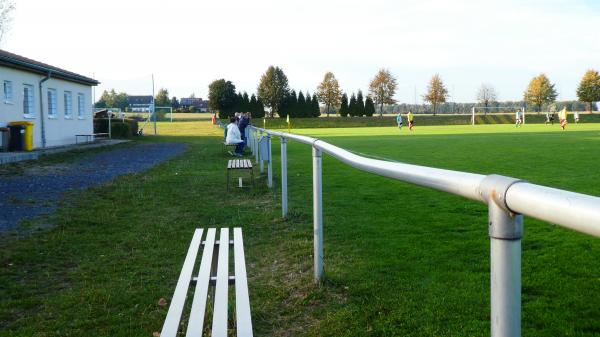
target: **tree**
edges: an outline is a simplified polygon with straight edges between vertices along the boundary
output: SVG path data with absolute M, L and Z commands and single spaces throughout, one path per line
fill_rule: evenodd
M 340 104 L 341 92 L 338 82 L 333 73 L 327 72 L 324 77 L 322 82 L 319 85 L 317 89 L 317 96 L 320 102 L 324 104 L 326 108 L 327 117 L 329 117 L 329 113 L 330 107 L 334 107 Z
M 369 92 L 370 96 L 374 99 L 375 103 L 380 106 L 380 117 L 384 116 L 383 115 L 383 104 L 393 104 L 397 101 L 393 98 L 396 91 L 397 82 L 396 84 L 396 78 L 392 75 L 390 71 L 386 69 L 380 69 L 379 71 L 371 82 L 369 86 Z
M 279 117 L 284 118 L 289 115 L 289 116 L 293 118 L 298 117 L 297 106 L 297 99 L 295 90 L 291 90 L 285 97 L 282 103 L 281 109 L 280 109 L 279 113 Z
M 313 99 L 310 93 L 307 90 L 306 99 L 304 114 L 305 117 L 308 118 L 312 117 L 312 112 L 313 102 L 312 104 Z M 316 95 L 315 98 L 316 99 L 317 99 Z
M 160 88 L 155 98 L 155 106 L 171 106 L 171 102 L 169 98 L 169 94 L 167 89 L 163 88 Z
M 12 12 L 14 11 L 15 7 L 13 0 L 0 0 L 0 46 L 1 46 L 7 34 L 11 27 L 12 19 Z
M 438 104 L 446 102 L 448 95 L 448 91 L 445 87 L 439 75 L 440 74 L 435 74 L 431 79 L 428 85 L 427 94 L 422 96 L 424 100 L 432 105 L 433 113 L 435 116 L 436 112 L 436 108 Z
M 279 112 L 283 100 L 289 91 L 288 80 L 282 69 L 278 67 L 270 66 L 267 70 L 261 77 L 257 92 L 258 96 L 269 109 L 270 107 L 270 117 L 273 118 L 275 113 Z
M 305 97 L 302 91 L 299 91 L 298 97 L 297 108 L 297 113 L 298 113 L 297 117 L 305 117 L 306 107 L 306 102 Z
M 365 116 L 370 117 L 374 115 L 375 111 L 375 106 L 373 101 L 370 96 L 367 96 L 365 103 Z
M 113 102 L 112 107 L 117 108 L 118 108 L 122 111 L 126 111 L 125 110 L 129 105 L 129 104 L 126 92 L 121 92 L 117 94 L 116 95 L 114 90 L 112 90 L 111 93 L 113 96 Z
M 218 111 L 220 118 L 227 118 L 233 116 L 234 110 L 236 106 L 237 96 L 235 91 L 235 87 L 231 81 L 225 81 L 224 79 L 220 79 L 212 82 L 209 86 L 209 105 L 210 109 L 214 111 Z
M 362 91 L 360 90 L 359 89 L 357 96 L 357 104 L 356 109 L 355 116 L 363 116 L 365 113 L 365 103 L 363 97 Z
M 113 96 L 106 90 L 104 90 L 98 101 L 95 103 L 95 107 L 98 108 L 107 108 L 112 107 L 113 100 Z M 111 91 L 114 93 L 114 90 Z
M 557 93 L 554 87 L 554 84 L 551 84 L 549 80 L 543 73 L 538 76 L 533 78 L 530 82 L 528 87 L 524 93 L 524 100 L 529 104 L 531 104 L 537 107 L 537 111 L 540 112 L 542 108 L 543 104 L 546 104 L 554 102 L 557 96 Z
M 312 101 L 311 116 L 314 117 L 318 117 L 321 115 L 319 103 L 318 98 L 316 94 L 314 94 L 313 97 Z
M 495 90 L 493 86 L 483 83 L 478 90 L 476 99 L 479 103 L 484 105 L 486 108 L 488 107 L 490 103 L 495 102 L 497 99 L 497 95 Z M 485 109 L 483 114 L 487 114 L 487 109 Z
M 349 103 L 348 114 L 351 116 L 353 116 L 356 111 L 357 107 L 357 102 L 356 97 L 354 93 L 352 93 Z M 345 115 L 344 117 L 346 117 Z
M 257 98 L 256 110 L 253 112 L 252 116 L 258 118 L 263 118 L 265 115 L 265 110 L 264 105 L 261 99 L 259 98 Z
M 577 95 L 580 101 L 587 103 L 589 107 L 589 111 L 592 112 L 593 110 L 593 103 L 596 101 L 600 101 L 600 76 L 598 72 L 590 68 L 584 75 L 581 81 L 577 90 Z
M 349 113 L 349 109 L 348 98 L 346 93 L 343 93 L 341 97 L 341 101 L 340 105 L 339 114 L 344 117 L 348 115 Z
M 177 98 L 178 97 L 173 96 L 171 99 L 170 105 L 174 110 L 178 110 L 180 106 L 179 101 Z
M 247 92 L 244 92 L 242 96 L 242 101 L 241 108 L 242 106 L 241 112 L 249 112 L 250 110 L 250 101 Z

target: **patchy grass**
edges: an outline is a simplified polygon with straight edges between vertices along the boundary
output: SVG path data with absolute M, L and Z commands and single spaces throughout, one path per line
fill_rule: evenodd
M 362 173 L 325 156 L 323 178 L 326 282 L 319 288 L 312 283 L 311 148 L 294 142 L 288 143 L 290 218 L 280 219 L 279 190 L 269 191 L 261 180 L 257 189 L 225 193 L 225 164 L 228 157 L 221 151 L 222 130 L 203 122 L 159 123 L 160 137 L 146 137 L 141 141 L 173 141 L 190 143 L 186 154 L 142 173 L 119 177 L 107 185 L 67 195 L 57 213 L 49 218 L 57 227 L 20 240 L 8 240 L 0 253 L 0 286 L 3 299 L 0 303 L 0 336 L 150 336 L 161 328 L 167 309 L 156 304 L 160 297 L 171 298 L 194 227 L 243 226 L 254 328 L 257 336 L 480 336 L 489 335 L 489 247 L 485 206 L 454 196 Z M 392 128 L 333 129 L 303 130 L 335 144 L 365 154 L 424 165 L 476 172 L 506 174 L 538 183 L 600 196 L 600 174 L 596 168 L 600 152 L 600 124 L 569 125 L 569 131 L 559 132 L 558 127 L 526 126 L 517 130 L 512 126 L 417 127 L 412 134 Z M 600 334 L 600 240 L 530 219 L 526 219 L 523 246 L 523 334 L 529 336 L 579 335 L 594 336 Z M 274 148 L 276 183 L 279 153 L 276 140 Z

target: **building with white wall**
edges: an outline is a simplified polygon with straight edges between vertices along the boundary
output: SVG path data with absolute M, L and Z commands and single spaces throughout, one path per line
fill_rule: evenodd
M 67 145 L 76 143 L 75 135 L 82 134 L 93 134 L 92 87 L 100 83 L 94 79 L 1 50 L 0 51 L 0 127 L 6 126 L 11 121 L 28 121 L 34 123 L 33 148 L 41 148 Z

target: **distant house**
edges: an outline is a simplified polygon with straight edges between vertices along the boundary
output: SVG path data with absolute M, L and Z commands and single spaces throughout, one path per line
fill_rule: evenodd
M 142 95 L 132 96 L 128 95 L 127 98 L 129 109 L 129 111 L 134 112 L 149 112 L 150 107 L 153 101 L 153 99 L 152 95 Z
M 189 97 L 191 98 L 181 98 L 180 101 L 180 107 L 183 108 L 188 108 L 193 107 L 198 111 L 203 112 L 207 112 L 208 110 L 208 101 L 201 98 Z
M 33 148 L 39 148 L 72 144 L 76 142 L 76 134 L 93 134 L 92 97 L 92 87 L 100 84 L 97 80 L 53 66 L 5 51 L 0 49 L 0 127 L 5 127 L 10 121 L 28 121 L 33 123 Z

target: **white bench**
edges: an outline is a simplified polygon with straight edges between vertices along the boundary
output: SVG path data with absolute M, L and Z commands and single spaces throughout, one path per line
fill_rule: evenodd
M 235 324 L 236 336 L 240 337 L 253 336 L 243 243 L 241 228 L 233 228 L 233 240 L 230 240 L 228 228 L 221 228 L 219 238 L 216 238 L 217 229 L 211 228 L 207 230 L 196 228 L 186 257 L 179 278 L 161 333 L 160 337 L 173 337 L 177 335 L 187 296 L 190 289 L 190 283 L 195 283 L 195 289 L 185 336 L 201 336 L 205 325 L 204 319 L 208 299 L 214 300 L 212 318 L 211 337 L 228 337 L 228 293 L 230 285 L 235 286 L 235 315 L 236 319 Z M 229 276 L 229 254 L 230 246 L 233 246 L 234 276 Z M 204 246 L 199 267 L 197 277 L 193 277 L 198 253 L 200 246 Z M 208 295 L 212 285 L 214 285 L 214 296 Z
M 100 138 L 108 138 L 109 134 L 107 133 L 97 133 L 93 134 L 79 134 L 75 135 L 76 139 L 76 144 L 80 143 L 79 142 L 79 138 L 83 138 L 86 140 L 85 143 L 89 143 L 94 141 L 95 139 Z
M 228 160 L 227 171 L 227 192 L 230 188 L 231 172 L 235 170 L 245 170 L 249 171 L 252 184 L 254 187 L 253 165 L 249 159 L 234 159 Z M 239 187 L 241 187 L 241 176 L 240 179 Z

